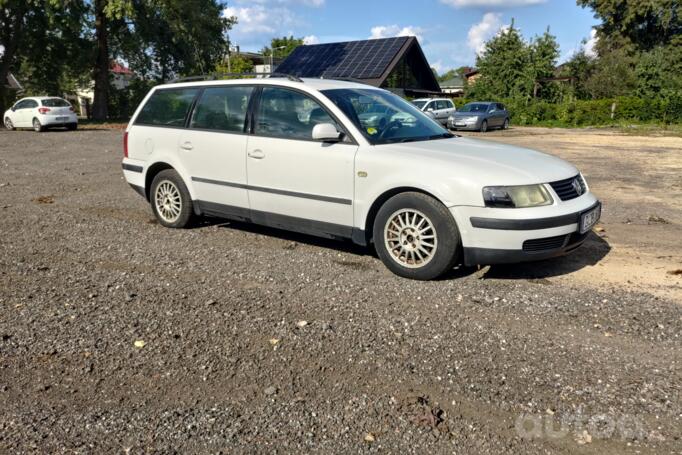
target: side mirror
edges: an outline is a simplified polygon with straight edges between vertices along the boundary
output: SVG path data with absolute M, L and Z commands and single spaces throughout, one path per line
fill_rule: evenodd
M 334 125 L 330 123 L 322 123 L 315 125 L 312 131 L 312 139 L 316 141 L 327 142 L 336 142 L 340 141 L 342 133 L 338 131 Z
M 16 107 L 14 106 L 12 106 L 11 109 L 12 112 L 15 112 L 16 111 Z

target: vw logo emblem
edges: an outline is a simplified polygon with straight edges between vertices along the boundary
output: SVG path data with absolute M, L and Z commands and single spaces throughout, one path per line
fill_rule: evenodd
M 583 188 L 579 180 L 579 178 L 573 179 L 572 186 L 576 192 L 579 196 L 583 194 Z

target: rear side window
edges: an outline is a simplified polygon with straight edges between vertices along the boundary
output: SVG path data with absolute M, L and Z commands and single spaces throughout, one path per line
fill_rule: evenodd
M 51 98 L 49 99 L 42 99 L 41 102 L 42 105 L 48 107 L 70 107 L 70 104 L 65 100 L 58 98 Z
M 237 86 L 232 87 L 225 87 L 205 88 L 197 104 L 192 115 L 191 128 L 230 132 L 243 132 L 249 99 L 253 91 L 253 87 Z
M 187 89 L 164 89 L 155 91 L 142 109 L 137 118 L 135 124 L 160 126 L 183 127 L 188 113 L 193 101 L 199 90 L 195 88 L 189 88 Z
M 498 103 L 497 105 L 497 109 L 500 110 L 505 110 L 505 106 L 502 104 Z
M 297 92 L 277 87 L 264 87 L 262 92 L 255 129 L 257 135 L 280 137 L 292 139 L 311 140 L 314 126 L 321 123 L 333 123 L 339 130 L 339 127 L 326 111 L 314 100 L 307 96 Z

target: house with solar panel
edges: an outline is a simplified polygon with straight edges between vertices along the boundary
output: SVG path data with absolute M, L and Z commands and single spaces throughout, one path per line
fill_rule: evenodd
M 308 45 L 300 45 L 275 69 L 279 73 L 284 73 L 300 77 L 354 80 L 370 85 L 387 89 L 405 97 L 423 97 L 441 95 L 440 86 L 415 36 Z

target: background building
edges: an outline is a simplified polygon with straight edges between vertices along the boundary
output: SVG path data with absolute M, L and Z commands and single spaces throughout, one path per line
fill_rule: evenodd
M 440 87 L 416 38 L 413 36 L 299 46 L 277 67 L 276 71 L 301 77 L 320 78 L 353 79 L 371 85 L 387 89 L 403 96 L 416 97 L 442 94 Z

